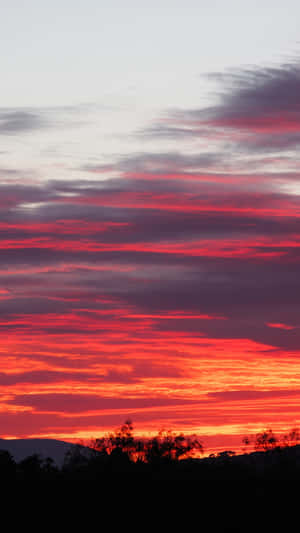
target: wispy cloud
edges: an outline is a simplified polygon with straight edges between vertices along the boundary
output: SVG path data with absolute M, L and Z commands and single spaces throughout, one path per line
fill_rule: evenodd
M 42 117 L 38 112 L 29 111 L 25 110 L 6 110 L 0 109 L 0 135 L 10 135 L 22 133 L 25 133 L 29 131 L 38 130 L 45 126 L 45 121 Z
M 72 177 L 35 182 L 20 179 L 20 170 L 5 177 L 5 164 L 0 182 L 0 326 L 3 340 L 0 359 L 1 419 L 7 428 L 7 435 L 76 435 L 83 431 L 94 434 L 99 426 L 109 427 L 130 414 L 145 427 L 164 424 L 212 433 L 212 427 L 218 427 L 218 432 L 236 434 L 248 425 L 294 419 L 299 387 L 300 328 L 296 327 L 299 308 L 300 214 L 300 195 L 287 190 L 299 182 L 298 168 L 284 170 L 285 163 L 296 160 L 293 150 L 297 143 L 299 116 L 299 68 L 293 64 L 271 69 L 259 68 L 232 73 L 223 79 L 219 103 L 209 108 L 173 112 L 148 132 L 157 140 L 157 150 L 120 154 L 105 164 L 96 157 L 74 163 Z M 36 114 L 1 111 L 3 132 L 25 132 L 43 125 Z M 187 128 L 189 135 L 206 139 L 207 146 L 193 152 L 178 144 L 175 150 L 161 148 L 161 138 L 167 131 L 178 140 Z M 78 170 L 84 173 L 84 178 L 78 179 Z
M 187 136 L 211 139 L 235 143 L 245 150 L 252 151 L 278 151 L 296 148 L 300 142 L 300 68 L 298 62 L 291 62 L 275 67 L 242 69 L 220 74 L 210 75 L 222 85 L 219 94 L 219 103 L 211 107 L 187 110 L 175 110 L 166 115 L 158 122 L 142 132 L 145 136 L 156 137 L 167 137 L 176 139 Z

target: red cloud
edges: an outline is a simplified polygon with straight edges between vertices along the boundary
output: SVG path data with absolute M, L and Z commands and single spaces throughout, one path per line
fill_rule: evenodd
M 113 428 L 131 415 L 140 432 L 156 431 L 162 426 L 199 433 L 208 439 L 237 438 L 270 425 L 277 428 L 299 423 L 299 366 L 300 344 L 298 320 L 300 285 L 300 195 L 287 193 L 296 189 L 299 178 L 297 154 L 291 151 L 300 142 L 299 67 L 292 66 L 253 72 L 232 80 L 232 87 L 223 91 L 219 104 L 208 109 L 177 112 L 151 132 L 158 137 L 167 134 L 177 139 L 186 134 L 214 143 L 210 153 L 140 153 L 119 159 L 105 168 L 85 166 L 86 172 L 114 172 L 118 179 L 105 174 L 98 180 L 54 180 L 46 184 L 0 183 L 0 332 L 0 416 L 5 436 L 30 436 L 83 437 Z
M 291 326 L 286 324 L 280 323 L 266 323 L 267 326 L 273 328 L 277 328 L 285 330 L 291 330 L 295 329 L 295 326 Z

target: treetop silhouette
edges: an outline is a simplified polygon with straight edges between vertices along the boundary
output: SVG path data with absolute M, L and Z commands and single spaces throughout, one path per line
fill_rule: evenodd
M 108 455 L 115 454 L 117 451 L 127 455 L 131 461 L 142 461 L 148 463 L 163 460 L 173 461 L 193 456 L 196 454 L 202 454 L 204 450 L 202 442 L 194 435 L 188 436 L 168 430 L 160 430 L 157 435 L 151 438 L 136 438 L 133 433 L 133 426 L 132 422 L 129 418 L 119 429 L 105 437 L 98 438 L 91 442 L 91 446 L 94 450 Z

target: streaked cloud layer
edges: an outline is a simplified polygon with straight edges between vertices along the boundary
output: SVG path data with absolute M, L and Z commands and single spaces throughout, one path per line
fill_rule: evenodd
M 0 366 L 0 417 L 6 436 L 38 436 L 73 437 L 95 435 L 131 416 L 142 433 L 165 427 L 200 433 L 210 439 L 221 434 L 225 442 L 267 425 L 281 429 L 299 423 L 300 384 L 300 320 L 299 316 L 300 216 L 299 157 L 297 151 L 300 140 L 300 67 L 296 61 L 272 68 L 252 68 L 214 76 L 219 85 L 219 102 L 206 108 L 167 111 L 133 136 L 143 142 L 143 150 L 111 156 L 110 161 L 76 158 L 65 166 L 63 177 L 43 178 L 2 167 L 0 185 L 0 328 L 2 336 Z M 0 134 L 13 133 L 17 135 L 47 128 L 47 112 L 18 111 L 0 112 Z M 187 150 L 187 139 L 193 142 Z

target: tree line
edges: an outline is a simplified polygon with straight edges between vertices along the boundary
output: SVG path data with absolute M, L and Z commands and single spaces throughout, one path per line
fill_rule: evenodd
M 17 463 L 8 451 L 0 450 L 0 474 L 2 479 L 30 480 L 35 479 L 95 479 L 127 475 L 158 479 L 234 479 L 272 478 L 278 476 L 300 480 L 300 446 L 296 446 L 300 441 L 300 432 L 298 428 L 294 428 L 285 434 L 278 437 L 271 429 L 267 429 L 251 437 L 243 437 L 244 450 L 250 451 L 252 446 L 253 452 L 236 455 L 234 451 L 227 450 L 205 457 L 203 444 L 195 434 L 189 436 L 167 430 L 160 431 L 156 436 L 149 438 L 138 438 L 134 435 L 132 420 L 126 420 L 122 426 L 106 436 L 91 440 L 88 446 L 78 445 L 72 446 L 65 456 L 64 464 L 59 468 L 50 457 L 45 459 L 36 454 L 30 456 Z

